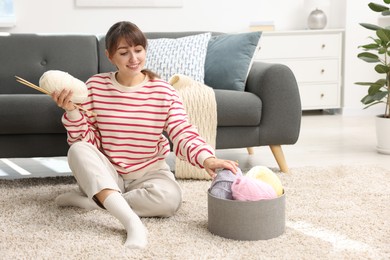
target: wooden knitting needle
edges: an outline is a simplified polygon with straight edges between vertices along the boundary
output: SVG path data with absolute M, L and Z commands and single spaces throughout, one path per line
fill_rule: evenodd
M 50 95 L 50 93 L 46 90 L 20 77 L 16 76 L 16 81 L 27 86 L 32 88 L 45 94 Z M 78 105 L 74 104 L 73 104 L 75 107 L 79 109 L 84 111 L 89 114 L 96 117 L 97 115 L 97 114 L 86 109 Z

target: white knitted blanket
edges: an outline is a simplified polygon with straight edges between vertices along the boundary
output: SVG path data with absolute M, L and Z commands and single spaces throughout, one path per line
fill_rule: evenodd
M 217 122 L 217 109 L 215 97 L 215 94 L 212 88 L 207 86 L 185 75 L 175 74 L 168 82 L 176 89 L 182 100 L 190 121 L 193 125 L 197 127 L 199 133 L 205 140 L 205 141 L 215 149 Z M 189 163 L 176 158 L 175 165 L 175 177 L 183 179 L 204 179 L 208 180 L 211 179 L 208 173 L 204 170 L 193 166 Z

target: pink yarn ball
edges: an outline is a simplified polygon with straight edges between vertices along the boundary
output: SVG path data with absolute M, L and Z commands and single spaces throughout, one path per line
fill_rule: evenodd
M 238 176 L 234 181 L 231 187 L 232 192 L 232 196 L 234 200 L 247 201 L 255 201 L 267 199 L 273 199 L 277 197 L 276 193 L 272 186 L 262 181 L 248 177 L 244 176 Z

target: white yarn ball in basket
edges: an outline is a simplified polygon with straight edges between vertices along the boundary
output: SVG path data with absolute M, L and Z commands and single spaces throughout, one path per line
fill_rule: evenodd
M 44 73 L 40 78 L 39 82 L 39 86 L 44 89 L 50 93 L 57 91 L 62 91 L 63 89 L 72 90 L 73 94 L 71 100 L 72 102 L 76 103 L 81 103 L 85 102 L 88 96 L 88 92 L 86 84 L 82 81 L 65 72 L 57 70 L 49 70 Z

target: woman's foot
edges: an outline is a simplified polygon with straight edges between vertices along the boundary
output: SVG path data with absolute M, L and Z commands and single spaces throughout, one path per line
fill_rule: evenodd
M 127 235 L 125 246 L 129 248 L 138 249 L 145 248 L 147 244 L 147 231 L 145 227 L 137 214 L 136 215 L 127 202 L 122 196 L 119 192 L 113 192 L 107 196 L 103 203 L 104 206 L 107 210 L 109 212 L 121 222 L 126 229 Z
M 88 210 L 92 210 L 101 208 L 95 203 L 95 202 L 91 200 L 86 196 L 79 192 L 73 191 L 75 192 L 69 192 L 59 195 L 55 200 L 55 201 L 57 205 L 62 207 L 67 206 L 72 206 L 82 208 Z

